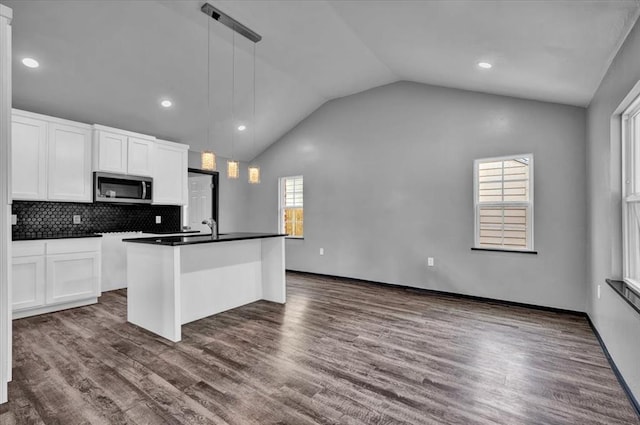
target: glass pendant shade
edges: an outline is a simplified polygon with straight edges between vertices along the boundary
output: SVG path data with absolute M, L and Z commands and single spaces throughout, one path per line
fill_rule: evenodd
M 201 154 L 201 167 L 203 170 L 214 171 L 216 170 L 216 158 L 215 154 L 211 151 L 203 151 Z
M 231 179 L 235 179 L 239 178 L 239 161 L 229 160 L 227 163 L 227 177 Z
M 260 182 L 260 168 L 257 166 L 249 166 L 248 169 L 248 179 L 249 183 L 254 184 L 259 184 Z

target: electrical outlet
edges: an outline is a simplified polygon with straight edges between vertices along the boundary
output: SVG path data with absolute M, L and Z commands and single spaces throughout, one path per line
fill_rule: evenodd
M 16 214 L 12 214 L 11 217 L 11 225 L 17 225 L 17 216 Z
M 428 257 L 428 265 L 429 267 L 433 267 L 434 265 L 434 258 L 432 257 Z
M 157 224 L 161 224 L 162 217 L 160 216 L 156 216 L 155 219 L 155 223 Z
M 601 285 L 597 285 L 597 298 L 600 299 L 601 297 Z
M 319 251 L 319 253 L 322 257 L 324 254 L 324 248 L 320 248 Z
M 73 215 L 73 224 L 75 225 L 80 224 L 82 223 L 81 216 L 82 215 Z

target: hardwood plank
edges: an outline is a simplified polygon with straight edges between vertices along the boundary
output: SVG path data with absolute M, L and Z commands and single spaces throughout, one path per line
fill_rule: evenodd
M 577 316 L 363 283 L 350 280 L 287 273 L 288 297 L 286 305 L 261 301 L 185 325 L 181 343 L 172 343 L 126 322 L 126 290 L 105 293 L 95 305 L 14 321 L 14 379 L 9 388 L 10 402 L 0 407 L 0 424 L 218 424 L 241 425 L 286 424 L 415 424 L 640 425 L 640 421 L 616 380 L 586 320 Z

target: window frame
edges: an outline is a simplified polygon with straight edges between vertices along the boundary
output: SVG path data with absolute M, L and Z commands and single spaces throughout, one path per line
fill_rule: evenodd
M 640 260 L 633 264 L 631 257 L 635 254 L 636 259 L 640 259 L 640 248 L 636 239 L 635 253 L 630 248 L 631 236 L 629 228 L 629 214 L 632 212 L 630 206 L 634 204 L 640 204 L 640 125 L 637 129 L 633 118 L 640 115 L 640 96 L 637 96 L 621 114 L 621 159 L 622 163 L 621 184 L 622 239 L 623 281 L 633 289 L 640 291 L 640 281 L 633 278 L 631 270 L 634 267 L 640 270 Z
M 474 220 L 474 241 L 473 250 L 479 250 L 511 252 L 537 253 L 534 248 L 534 157 L 532 153 L 509 155 L 496 157 L 480 158 L 474 160 L 473 172 Z M 527 158 L 529 162 L 529 201 L 505 201 L 479 202 L 479 163 L 494 162 L 510 160 L 516 160 L 521 158 Z M 525 248 L 519 247 L 511 247 L 504 245 L 480 245 L 480 207 L 523 207 L 527 209 L 528 224 L 526 229 L 527 245 Z
M 278 224 L 279 232 L 285 233 L 285 219 L 284 221 L 285 213 L 285 209 L 290 208 L 302 208 L 304 214 L 304 175 L 293 175 L 291 176 L 287 176 L 279 177 L 278 182 Z M 284 205 L 286 185 L 286 181 L 289 179 L 302 179 L 303 185 L 302 195 L 303 197 L 303 203 L 302 207 L 287 207 Z M 285 237 L 288 239 L 304 239 L 304 218 L 303 221 L 303 232 L 302 236 L 297 236 L 289 235 Z

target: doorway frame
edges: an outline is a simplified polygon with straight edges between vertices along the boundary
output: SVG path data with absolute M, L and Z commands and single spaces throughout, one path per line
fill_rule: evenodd
M 219 172 L 215 171 L 211 171 L 194 168 L 188 168 L 188 173 L 195 173 L 205 175 L 212 175 L 212 183 L 214 186 L 212 189 L 213 193 L 212 200 L 212 214 L 213 218 L 217 224 L 217 228 L 220 229 L 220 224 L 218 218 L 219 208 Z
M 11 220 L 10 222 L 12 200 L 11 195 L 11 129 L 12 86 L 11 81 L 12 22 L 13 14 L 12 9 L 0 3 L 0 160 L 1 164 L 0 169 L 0 404 L 8 401 L 8 383 L 11 379 L 12 347 L 11 284 Z

